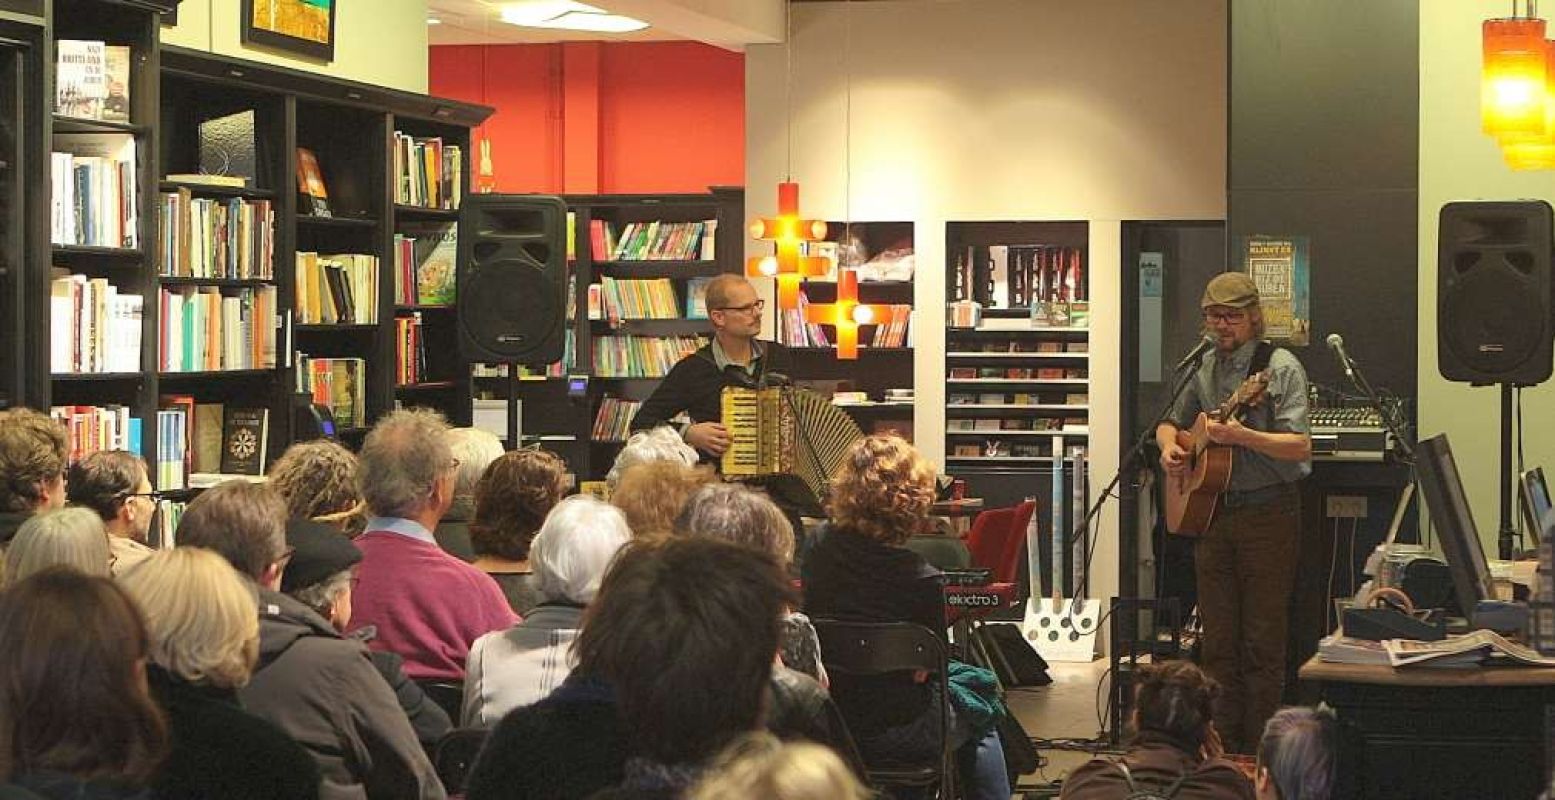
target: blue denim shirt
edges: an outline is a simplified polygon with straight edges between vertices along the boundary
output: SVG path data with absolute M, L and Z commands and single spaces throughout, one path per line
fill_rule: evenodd
M 1264 400 L 1245 414 L 1241 420 L 1247 427 L 1266 432 L 1310 433 L 1307 377 L 1299 360 L 1286 349 L 1276 347 L 1269 364 L 1270 379 Z M 1258 341 L 1253 339 L 1230 353 L 1216 351 L 1213 357 L 1204 359 L 1169 419 L 1182 430 L 1190 429 L 1200 412 L 1217 409 L 1245 380 Z M 1298 480 L 1311 473 L 1311 461 L 1281 461 L 1239 446 L 1235 452 L 1229 491 L 1250 491 L 1280 483 Z

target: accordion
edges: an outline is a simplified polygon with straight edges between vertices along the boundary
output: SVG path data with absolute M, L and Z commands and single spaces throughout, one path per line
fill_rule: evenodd
M 792 387 L 753 388 L 725 387 L 721 396 L 722 423 L 729 432 L 731 443 L 722 457 L 721 470 L 725 477 L 738 478 L 790 475 L 800 479 L 817 502 L 825 496 L 828 485 L 851 447 L 865 435 L 850 416 L 816 393 Z

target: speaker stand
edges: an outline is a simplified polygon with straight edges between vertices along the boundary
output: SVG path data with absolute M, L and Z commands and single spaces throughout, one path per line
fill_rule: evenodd
M 1500 483 L 1499 488 L 1500 510 L 1498 544 L 1498 557 L 1502 560 L 1513 560 L 1515 534 L 1512 521 L 1513 486 L 1512 463 L 1513 437 L 1513 384 L 1503 383 L 1499 385 L 1501 390 L 1500 468 Z
M 518 375 L 519 369 L 519 364 L 515 362 L 509 362 L 506 366 L 508 377 L 506 392 L 507 412 L 506 425 L 507 449 L 511 451 L 520 449 L 518 413 L 518 393 L 520 382 Z

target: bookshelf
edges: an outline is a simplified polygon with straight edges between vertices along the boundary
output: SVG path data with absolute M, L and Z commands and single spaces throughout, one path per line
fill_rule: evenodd
M 41 386 L 29 386 L 25 370 L 34 350 L 46 353 L 46 345 L 30 334 L 47 326 L 46 307 L 29 301 L 29 269 L 48 242 L 47 162 L 41 148 L 52 102 L 46 102 L 44 85 L 46 37 L 43 3 L 38 2 L 34 14 L 0 20 L 0 409 L 19 404 L 42 405 L 46 393 Z
M 1083 481 L 1089 414 L 1089 318 L 1087 245 L 1088 227 L 1084 222 L 954 222 L 947 224 L 947 297 L 951 304 L 945 333 L 946 427 L 944 434 L 947 471 L 968 481 L 968 492 L 988 499 L 991 506 L 1010 505 L 1032 495 L 1041 499 L 1054 525 L 1062 527 L 1072 512 L 1074 487 Z
M 571 361 L 519 381 L 524 443 L 536 443 L 561 455 L 583 480 L 601 479 L 615 459 L 634 403 L 647 399 L 670 366 L 705 341 L 712 331 L 706 319 L 687 319 L 687 293 L 696 285 L 722 272 L 741 273 L 744 255 L 743 189 L 717 186 L 702 194 L 566 196 L 573 239 L 569 247 Z M 505 397 L 507 382 L 500 367 L 477 368 L 476 389 L 480 402 L 495 410 Z M 580 390 L 568 376 L 587 376 L 586 389 Z M 709 234 L 706 221 L 717 222 Z

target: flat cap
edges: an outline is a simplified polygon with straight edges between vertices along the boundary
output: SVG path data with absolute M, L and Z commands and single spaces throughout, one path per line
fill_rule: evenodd
M 350 568 L 362 560 L 362 552 L 338 528 L 308 520 L 291 519 L 287 521 L 286 542 L 295 551 L 283 574 L 281 588 L 286 594 L 315 585 L 336 574 Z
M 1257 288 L 1251 277 L 1242 272 L 1226 272 L 1218 275 L 1210 281 L 1206 287 L 1201 300 L 1201 308 L 1208 308 L 1212 306 L 1223 306 L 1235 308 L 1243 308 L 1260 303 Z

